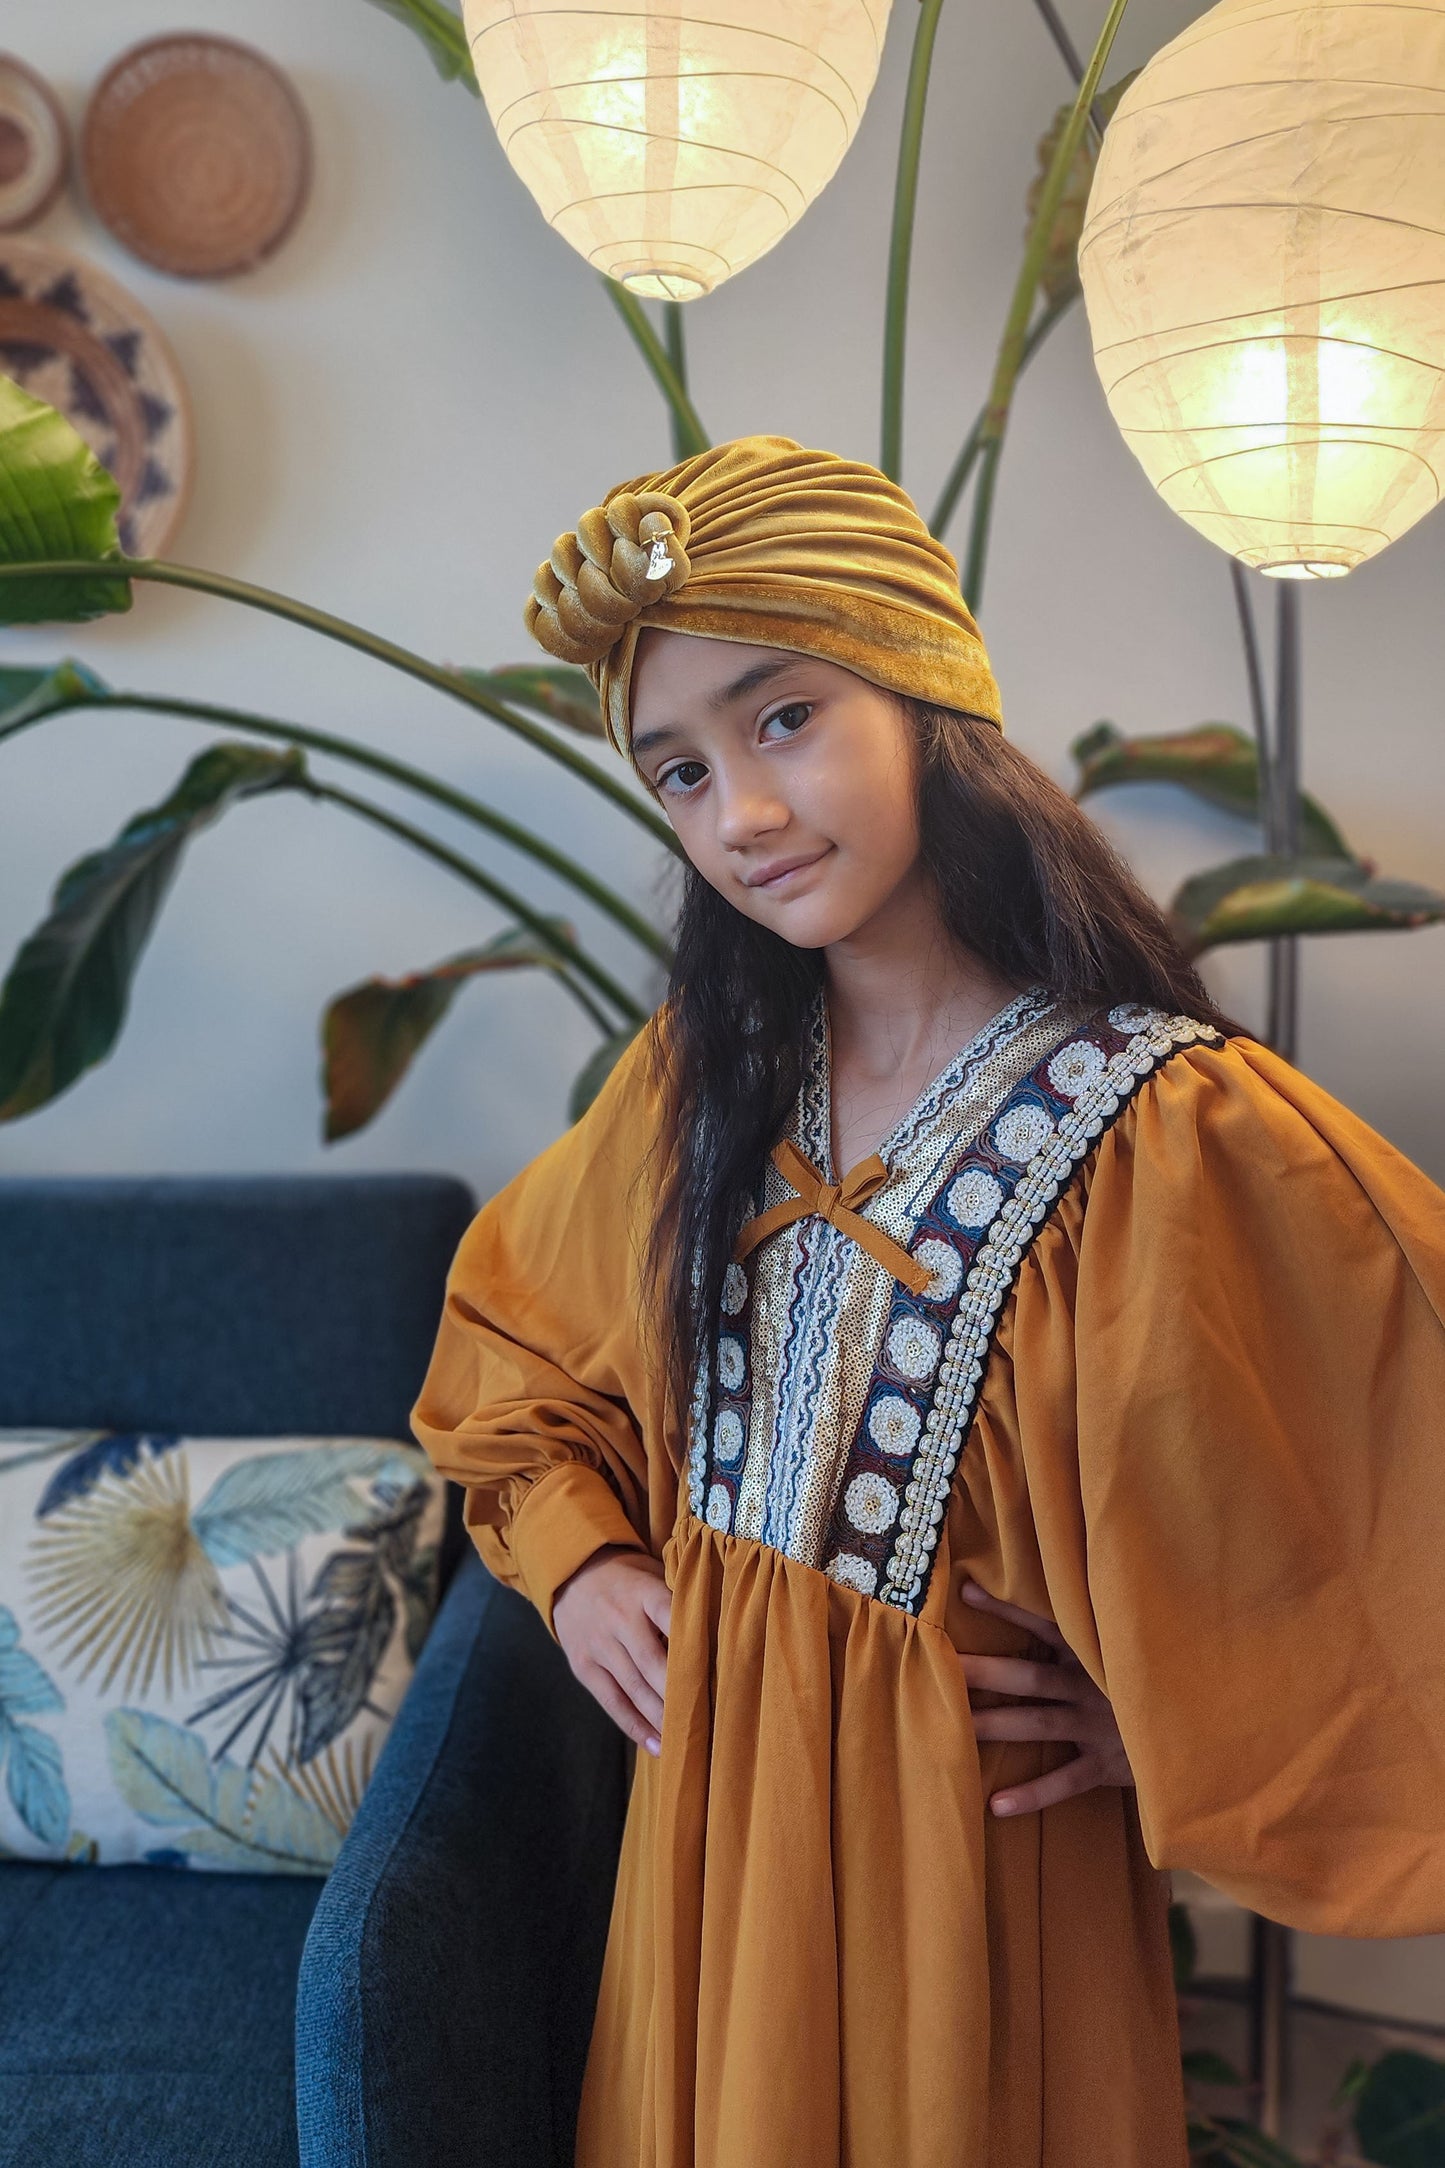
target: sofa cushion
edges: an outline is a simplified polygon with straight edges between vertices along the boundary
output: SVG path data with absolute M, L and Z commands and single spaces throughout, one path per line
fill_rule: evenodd
M 0 1846 L 21 1857 L 312 1874 L 329 1870 L 408 1683 L 434 1609 L 444 1502 L 442 1481 L 413 1444 L 380 1438 L 202 1438 L 153 1433 L 0 1431 Z
M 38 1424 L 123 1431 L 164 1430 L 190 1436 L 295 1434 L 405 1437 L 438 1328 L 448 1267 L 477 1203 L 470 1188 L 448 1175 L 328 1172 L 312 1174 L 3 1176 L 0 1180 L 0 1427 Z M 461 1523 L 461 1489 L 453 1485 L 441 1578 L 472 1548 Z
M 106 1872 L 13 1863 L 0 1866 L 0 2168 L 277 2168 L 291 2168 L 297 2158 L 293 2069 L 295 1982 L 302 1947 L 321 1882 L 244 1874 L 196 1876 L 127 1866 Z

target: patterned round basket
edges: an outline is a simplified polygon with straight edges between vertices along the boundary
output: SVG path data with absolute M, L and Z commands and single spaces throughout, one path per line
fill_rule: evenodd
M 63 184 L 69 157 L 68 129 L 62 109 L 46 83 L 13 55 L 0 54 L 0 230 L 10 230 L 30 224 L 50 206 Z
M 102 78 L 86 108 L 80 153 L 86 188 L 95 212 L 125 246 L 145 261 L 177 276 L 217 278 L 248 270 L 274 251 L 294 225 L 308 194 L 311 163 L 309 128 L 303 106 L 286 77 L 266 56 L 246 44 L 216 35 L 184 34 L 152 38 L 122 53 Z
M 188 399 L 175 357 L 152 318 L 121 286 L 82 257 L 34 240 L 0 236 L 0 371 L 63 413 L 119 483 L 122 500 L 118 524 L 122 546 L 129 556 L 160 556 L 180 523 L 190 491 L 194 440 Z

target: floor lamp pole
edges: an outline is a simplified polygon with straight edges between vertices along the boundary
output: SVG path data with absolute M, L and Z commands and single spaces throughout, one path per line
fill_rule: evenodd
M 1288 2085 L 1288 2016 L 1292 1979 L 1292 1940 L 1290 1930 L 1277 1922 L 1256 1915 L 1251 1918 L 1251 1961 L 1249 2011 L 1249 2077 L 1258 2102 L 1259 2127 L 1270 2137 L 1281 2138 Z
M 1300 849 L 1300 667 L 1299 583 L 1292 580 L 1279 581 L 1276 633 L 1276 684 L 1274 746 L 1267 786 L 1267 847 L 1272 855 L 1295 857 Z M 1273 1048 L 1291 1062 L 1297 1060 L 1300 998 L 1300 961 L 1298 936 L 1286 936 L 1270 942 L 1267 1040 Z
M 1276 673 L 1273 747 L 1261 746 L 1261 794 L 1264 799 L 1266 846 L 1272 856 L 1295 857 L 1300 850 L 1300 635 L 1298 582 L 1283 579 L 1278 586 L 1276 626 Z M 1256 1915 L 1251 1923 L 1249 2075 L 1257 2093 L 1259 2125 L 1270 2137 L 1281 2137 L 1288 2078 L 1288 2015 L 1292 1967 L 1291 1931 L 1279 1923 Z M 1290 1062 L 1297 1059 L 1300 1009 L 1300 947 L 1297 935 L 1271 940 L 1268 957 L 1268 1043 Z

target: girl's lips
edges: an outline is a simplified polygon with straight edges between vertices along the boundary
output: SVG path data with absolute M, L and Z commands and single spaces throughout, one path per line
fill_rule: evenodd
M 782 888 L 792 877 L 807 871 L 826 857 L 833 846 L 827 846 L 824 850 L 807 858 L 786 863 L 773 872 L 755 876 L 746 884 L 751 888 L 775 892 Z

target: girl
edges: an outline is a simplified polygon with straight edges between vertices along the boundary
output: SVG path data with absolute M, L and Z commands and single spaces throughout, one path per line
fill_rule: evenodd
M 479 1212 L 460 1245 L 413 1428 L 442 1471 L 467 1486 L 467 1521 L 488 1567 L 531 1597 L 582 1681 L 640 1744 L 578 2124 L 577 2168 L 1180 2168 L 1186 2153 L 1162 1869 L 1191 1867 L 1257 1911 L 1327 1934 L 1445 1930 L 1445 1690 L 1434 1645 L 1445 1528 L 1445 1196 L 1379 1136 L 1216 1011 L 1152 905 L 1075 805 L 1003 737 L 998 691 L 949 553 L 877 469 L 755 436 L 620 486 L 556 543 L 526 613 L 546 650 L 590 669 L 611 735 L 670 817 L 690 863 L 670 995 L 582 1121 Z M 1072 1649 L 1078 1665 L 1027 1662 L 1030 1634 Z M 1040 1813 L 985 1813 L 998 1786 L 1011 1790 Z

